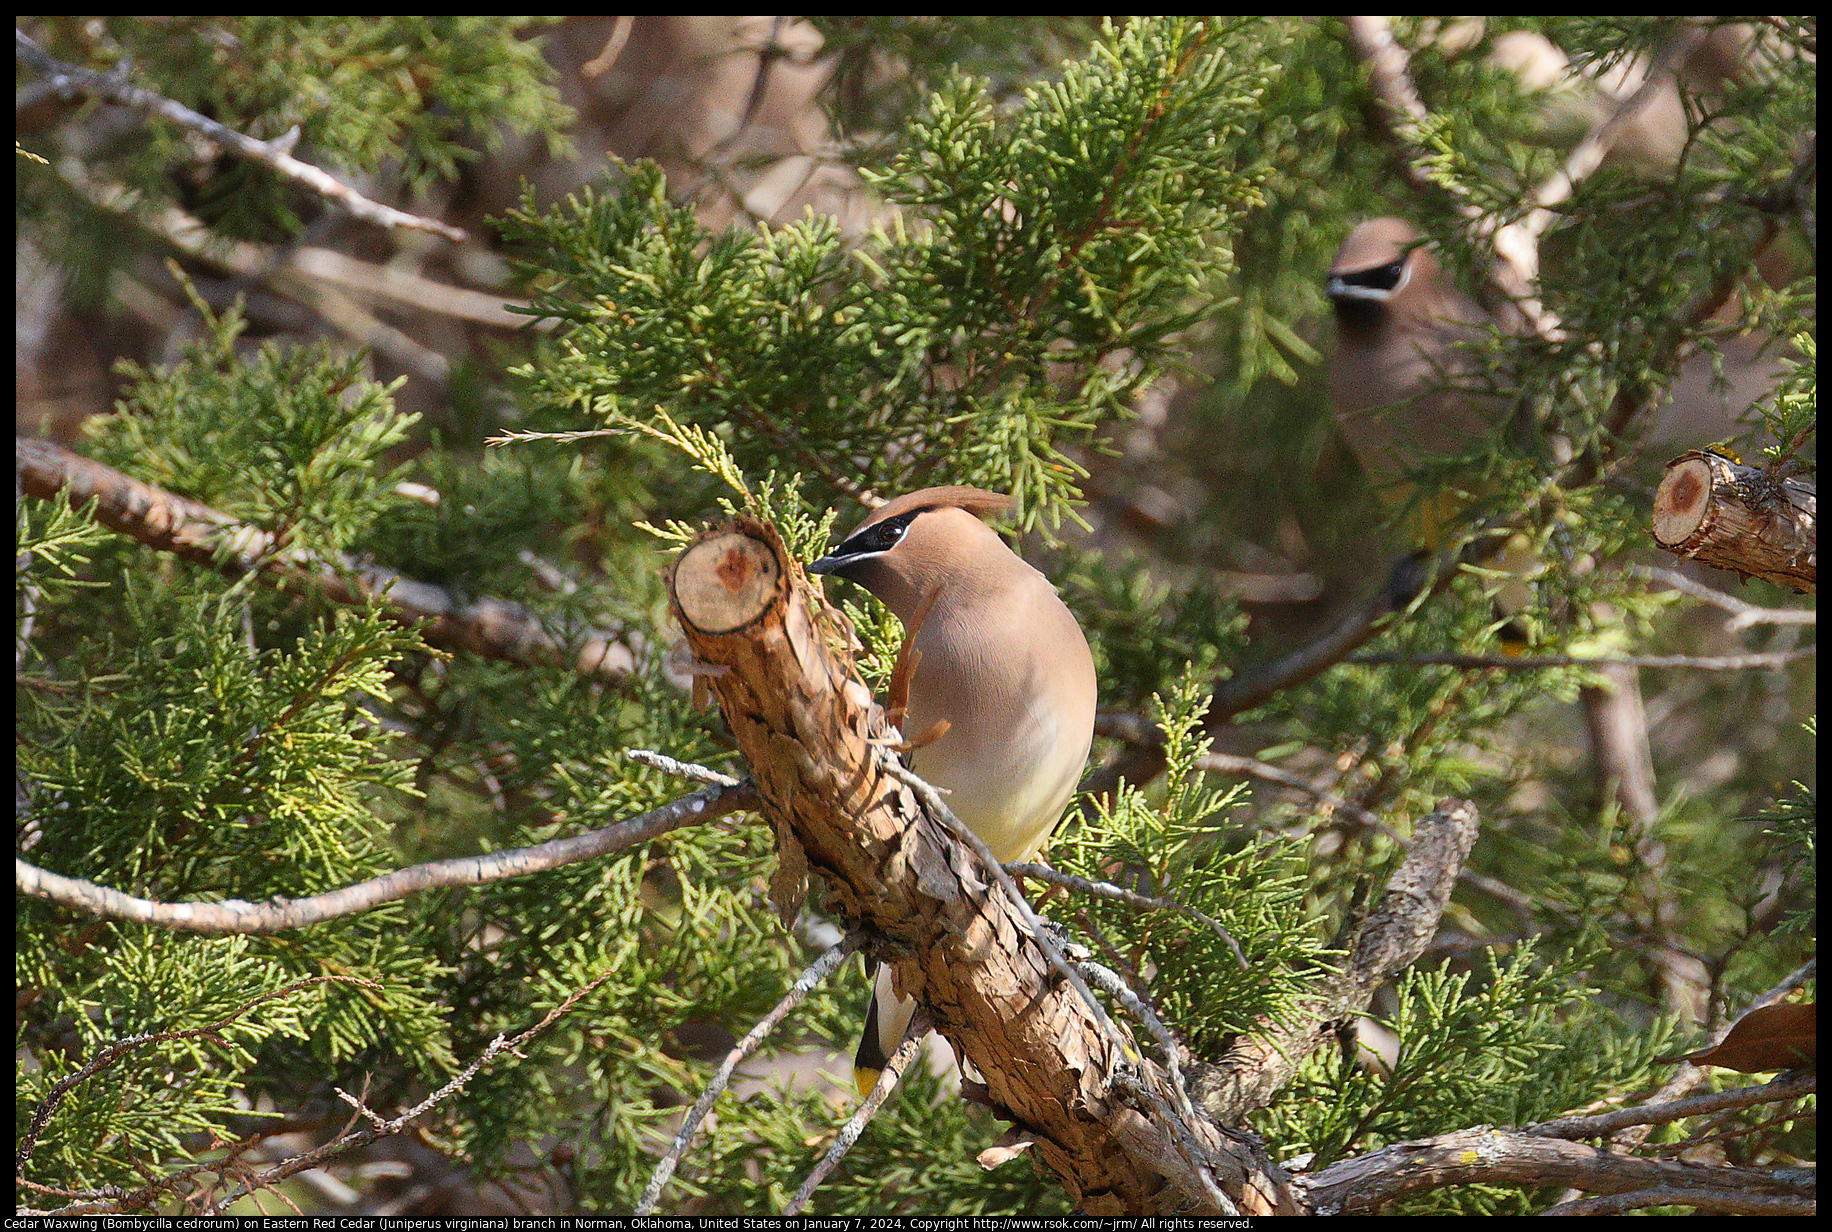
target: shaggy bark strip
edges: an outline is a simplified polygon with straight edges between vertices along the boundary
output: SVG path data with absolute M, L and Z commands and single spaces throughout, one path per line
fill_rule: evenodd
M 1478 813 L 1469 801 L 1446 800 L 1416 824 L 1408 853 L 1387 883 L 1386 891 L 1352 936 L 1344 963 L 1291 1023 L 1264 1023 L 1265 1031 L 1241 1040 L 1220 1063 L 1200 1067 L 1194 1081 L 1204 1110 L 1225 1124 L 1240 1124 L 1251 1111 L 1264 1106 L 1289 1083 L 1306 1057 L 1332 1040 L 1366 1008 L 1381 985 L 1419 958 L 1432 938 L 1478 832 Z
M 1167 1079 L 1123 1033 L 1111 1035 L 1074 991 L 1055 978 L 1016 914 L 970 851 L 924 811 L 915 791 L 890 774 L 892 730 L 843 650 L 848 638 L 842 620 L 820 600 L 771 527 L 747 517 L 711 528 L 683 549 L 669 582 L 673 608 L 752 775 L 792 879 L 804 867 L 826 880 L 829 905 L 876 936 L 870 952 L 893 966 L 899 992 L 922 999 L 937 1029 L 983 1076 L 987 1101 L 1015 1122 L 1082 1210 L 1091 1214 L 1220 1213 L 1186 1163 L 1172 1128 L 1137 1110 L 1121 1093 L 1115 1078 L 1130 1071 L 1166 1104 L 1172 1098 Z M 1291 1211 L 1287 1180 L 1258 1147 L 1206 1123 L 1185 1127 L 1209 1154 L 1213 1177 L 1244 1214 Z

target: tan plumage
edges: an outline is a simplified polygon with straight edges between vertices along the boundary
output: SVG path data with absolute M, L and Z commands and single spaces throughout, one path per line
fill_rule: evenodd
M 1330 363 L 1330 387 L 1337 424 L 1371 482 L 1387 489 L 1423 455 L 1460 452 L 1495 425 L 1497 409 L 1451 385 L 1469 370 L 1468 348 L 1458 345 L 1480 337 L 1489 321 L 1486 313 L 1447 282 L 1437 261 L 1410 223 L 1383 216 L 1360 224 L 1341 244 L 1325 287 L 1337 320 L 1337 346 Z
M 1495 324 L 1489 314 L 1450 284 L 1420 233 L 1404 220 L 1380 216 L 1358 225 L 1341 244 L 1324 288 L 1336 316 L 1337 343 L 1329 371 L 1333 412 L 1342 435 L 1382 499 L 1394 503 L 1411 494 L 1403 475 L 1431 456 L 1465 452 L 1494 430 L 1504 412 L 1497 399 L 1459 387 L 1471 370 L 1471 344 Z M 1525 627 L 1515 619 L 1528 603 L 1527 582 L 1541 567 L 1529 548 L 1510 541 L 1497 563 L 1510 577 L 1495 596 L 1504 648 L 1516 650 L 1525 645 Z M 1414 514 L 1413 531 L 1420 544 L 1436 549 L 1443 525 L 1462 514 L 1457 500 L 1426 501 Z
M 1097 691 L 1093 664 L 1086 638 L 1048 580 L 1014 553 L 980 517 L 1012 507 L 1010 497 L 955 485 L 912 492 L 877 509 L 830 554 L 808 566 L 810 572 L 836 574 L 866 587 L 909 627 L 917 610 L 933 589 L 936 600 L 916 629 L 911 646 L 922 654 L 910 679 L 903 733 L 914 737 L 947 723 L 942 735 L 912 752 L 913 771 L 947 792 L 948 805 L 1004 863 L 1026 859 L 1042 845 L 1075 790 L 1090 746 Z M 862 1094 L 900 1040 L 915 1006 L 893 996 L 888 968 L 881 967 L 856 1062 Z

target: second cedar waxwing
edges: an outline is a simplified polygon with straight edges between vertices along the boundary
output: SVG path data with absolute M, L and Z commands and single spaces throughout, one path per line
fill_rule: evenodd
M 1404 499 L 1403 473 L 1427 456 L 1464 452 L 1496 427 L 1503 412 L 1494 399 L 1456 386 L 1469 372 L 1471 358 L 1467 344 L 1483 337 L 1494 322 L 1484 310 L 1450 284 L 1416 228 L 1398 218 L 1378 217 L 1359 224 L 1341 244 L 1324 287 L 1336 317 L 1337 339 L 1328 374 L 1335 420 L 1368 479 L 1386 501 Z M 1539 570 L 1531 551 L 1513 544 L 1504 551 L 1501 567 L 1514 576 L 1497 597 L 1497 609 L 1510 618 L 1526 606 L 1526 579 Z M 1427 547 L 1435 547 L 1440 525 L 1459 511 L 1435 501 L 1420 512 L 1419 537 Z M 1511 618 L 1501 632 L 1503 643 L 1524 644 L 1524 629 Z
M 1092 656 L 1079 625 L 1046 577 L 1015 554 L 980 517 L 1012 508 L 1011 497 L 970 487 L 952 486 L 913 491 L 878 508 L 832 552 L 809 565 L 808 572 L 837 575 L 865 587 L 901 620 L 919 658 L 910 677 L 902 733 L 919 744 L 910 757 L 913 771 L 944 792 L 949 808 L 984 841 L 1000 862 L 1025 861 L 1044 843 L 1078 784 L 1091 743 L 1096 701 L 1096 680 Z M 855 1079 L 862 1095 L 867 1094 L 909 1025 L 915 1002 L 895 997 L 889 967 L 880 966 L 855 1061 Z
M 1447 282 L 1435 257 L 1412 226 L 1397 218 L 1381 217 L 1362 223 L 1342 242 L 1324 287 L 1337 319 L 1337 345 L 1330 364 L 1330 390 L 1337 423 L 1371 483 L 1390 489 L 1406 467 L 1423 455 L 1461 452 L 1494 425 L 1496 414 L 1464 391 L 1449 387 L 1468 367 L 1463 344 L 1481 337 L 1488 320 L 1483 310 Z

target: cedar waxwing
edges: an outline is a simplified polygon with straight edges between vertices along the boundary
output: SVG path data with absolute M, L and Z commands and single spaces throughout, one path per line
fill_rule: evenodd
M 947 804 L 1004 863 L 1027 859 L 1044 843 L 1078 784 L 1091 743 L 1097 684 L 1091 654 L 1080 627 L 1047 578 L 1016 555 L 980 517 L 1011 508 L 1012 498 L 972 487 L 948 486 L 912 492 L 878 508 L 833 551 L 808 566 L 808 572 L 839 575 L 866 588 L 900 619 L 920 656 L 910 677 L 902 733 L 919 744 L 910 757 L 913 771 L 947 794 Z M 889 967 L 880 965 L 854 1065 L 861 1095 L 868 1093 L 914 1014 L 914 1002 L 895 997 Z M 944 723 L 938 737 L 922 741 Z
M 1337 343 L 1328 374 L 1337 425 L 1371 483 L 1387 502 L 1405 499 L 1404 471 L 1425 456 L 1464 452 L 1494 428 L 1504 412 L 1495 399 L 1455 387 L 1471 366 L 1467 344 L 1485 335 L 1492 322 L 1486 311 L 1452 287 L 1417 229 L 1400 219 L 1380 216 L 1358 225 L 1341 244 L 1324 287 L 1337 321 Z M 1539 570 L 1531 551 L 1511 543 L 1499 565 L 1515 576 L 1495 599 L 1499 610 L 1510 618 L 1527 604 L 1526 579 Z M 1436 547 L 1437 529 L 1460 512 L 1456 505 L 1438 502 L 1420 510 L 1417 531 L 1426 547 Z M 1510 619 L 1501 632 L 1504 643 L 1524 644 L 1525 632 L 1519 623 Z
M 1446 387 L 1467 368 L 1467 358 L 1457 344 L 1481 337 L 1487 318 L 1482 309 L 1447 284 L 1437 261 L 1414 228 L 1397 218 L 1376 218 L 1360 224 L 1341 244 L 1324 289 L 1335 310 L 1338 338 L 1330 369 L 1331 394 L 1338 425 L 1372 484 L 1388 489 L 1420 455 L 1461 452 L 1493 425 L 1494 415 L 1463 391 Z

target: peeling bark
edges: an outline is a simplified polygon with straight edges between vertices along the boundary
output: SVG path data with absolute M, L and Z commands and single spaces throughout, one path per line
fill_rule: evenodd
M 1060 980 L 977 858 L 891 773 L 893 730 L 843 651 L 844 629 L 766 524 L 742 518 L 707 530 L 682 551 L 669 581 L 674 612 L 721 708 L 791 865 L 795 849 L 828 887 L 828 906 L 874 935 L 868 950 L 893 966 L 899 991 L 920 998 L 937 1029 L 982 1076 L 985 1101 L 1013 1122 L 1080 1209 L 1091 1214 L 1222 1213 L 1182 1144 L 1197 1143 L 1211 1176 L 1241 1213 L 1296 1213 L 1287 1178 L 1255 1141 L 1208 1123 L 1171 1127 L 1124 1095 L 1115 1080 L 1136 1081 L 1165 1107 L 1174 1102 L 1165 1073 L 1145 1058 L 1125 1028 L 1101 1023 L 1087 1004 Z
M 1205 1111 L 1226 1124 L 1240 1124 L 1251 1111 L 1264 1106 L 1289 1083 L 1305 1059 L 1363 1013 L 1382 984 L 1419 958 L 1432 938 L 1477 834 L 1477 811 L 1471 802 L 1448 800 L 1415 824 L 1410 851 L 1388 882 L 1386 892 L 1350 938 L 1345 964 L 1291 1020 L 1264 1024 L 1263 1031 L 1238 1043 L 1219 1063 L 1198 1067 L 1195 1094 Z

